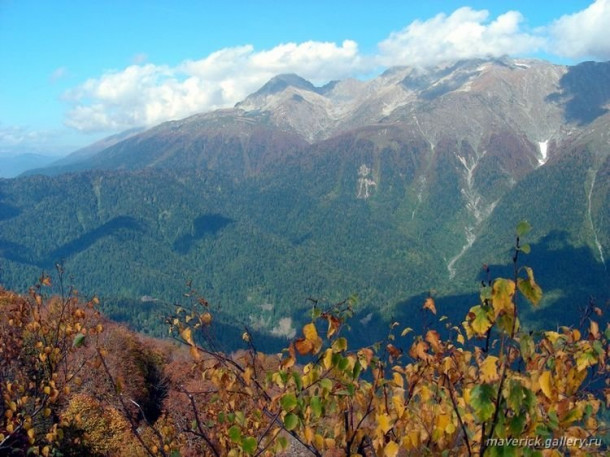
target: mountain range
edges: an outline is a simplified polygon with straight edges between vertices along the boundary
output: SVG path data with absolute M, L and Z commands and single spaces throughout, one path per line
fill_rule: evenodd
M 269 335 L 290 336 L 311 305 L 308 297 L 334 302 L 357 292 L 361 325 L 376 322 L 381 330 L 390 317 L 411 319 L 429 292 L 446 305 L 445 314 L 463 315 L 464 306 L 476 304 L 483 263 L 489 265 L 494 275 L 512 275 L 511 254 L 515 224 L 525 218 L 534 227 L 527 240 L 533 251 L 520 260 L 533 268 L 546 294 L 540 309 L 527 314 L 528 323 L 571 318 L 591 300 L 604 304 L 609 298 L 610 216 L 610 63 L 587 62 L 574 66 L 555 65 L 544 61 L 502 58 L 459 61 L 431 68 L 395 67 L 370 80 L 341 80 L 318 87 L 296 75 L 279 75 L 232 108 L 214 111 L 109 138 L 48 167 L 32 171 L 16 179 L 0 179 L 0 283 L 21 290 L 60 261 L 81 290 L 105 296 L 108 313 L 144 328 L 155 326 L 153 314 L 164 304 L 183 299 L 184 283 L 188 281 L 219 307 L 227 321 L 242 322 Z

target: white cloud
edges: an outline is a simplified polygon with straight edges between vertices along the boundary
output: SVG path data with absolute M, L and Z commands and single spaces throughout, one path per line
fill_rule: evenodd
M 551 51 L 561 56 L 578 59 L 591 58 L 605 60 L 610 59 L 610 41 L 608 28 L 610 24 L 610 0 L 597 0 L 587 8 L 574 14 L 562 16 L 549 27 L 549 32 L 552 38 Z
M 60 146 L 54 145 L 59 135 L 57 131 L 43 130 L 37 130 L 26 126 L 6 125 L 0 125 L 0 155 L 12 155 L 29 152 L 43 153 L 53 155 L 65 153 L 65 149 Z
M 542 47 L 545 42 L 544 38 L 522 30 L 523 16 L 517 11 L 508 11 L 489 23 L 489 12 L 485 10 L 477 11 L 466 6 L 457 10 L 450 15 L 440 14 L 426 21 L 414 21 L 401 31 L 392 33 L 388 38 L 379 44 L 380 62 L 386 65 L 428 65 L 444 61 L 467 58 L 521 54 L 534 52 Z
M 282 44 L 270 50 L 257 52 L 250 45 L 219 50 L 200 60 L 186 61 L 175 67 L 161 66 L 152 64 L 132 65 L 121 71 L 107 72 L 99 78 L 90 79 L 76 88 L 64 93 L 64 99 L 72 105 L 67 115 L 66 124 L 81 131 L 120 130 L 134 126 L 153 125 L 167 120 L 182 118 L 195 113 L 233 105 L 261 86 L 276 74 L 294 72 L 314 82 L 325 82 L 331 79 L 343 78 L 358 72 L 362 67 L 357 45 L 354 41 L 344 41 L 340 47 L 334 43 L 311 42 Z
M 370 74 L 384 67 L 399 65 L 423 66 L 459 59 L 507 55 L 529 55 L 550 50 L 566 57 L 591 56 L 610 59 L 610 43 L 604 30 L 610 22 L 610 0 L 596 0 L 591 6 L 575 14 L 562 17 L 549 26 L 529 31 L 524 18 L 518 11 L 509 11 L 494 18 L 488 11 L 462 7 L 449 15 L 441 14 L 427 20 L 417 20 L 380 42 L 376 55 L 362 56 L 355 41 L 347 40 L 340 44 L 329 42 L 282 43 L 270 49 L 257 51 L 250 45 L 221 49 L 201 59 L 185 61 L 173 67 L 146 63 L 144 55 L 134 59 L 134 64 L 124 69 L 107 72 L 99 77 L 90 79 L 63 95 L 69 106 L 65 124 L 83 132 L 119 131 L 136 126 L 151 126 L 167 120 L 183 118 L 192 114 L 232 106 L 259 88 L 273 76 L 283 73 L 296 73 L 318 85 L 330 80 Z

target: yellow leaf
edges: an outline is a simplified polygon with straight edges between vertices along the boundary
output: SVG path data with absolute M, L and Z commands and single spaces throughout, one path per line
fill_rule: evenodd
M 503 312 L 507 314 L 512 314 L 514 306 L 512 300 L 515 293 L 515 282 L 508 279 L 498 278 L 500 279 L 495 280 L 492 287 L 492 305 L 496 318 Z
M 403 445 L 405 445 L 407 449 L 414 449 L 419 447 L 421 442 L 421 436 L 419 431 L 417 430 L 412 430 L 407 433 L 407 436 L 403 438 Z
M 451 419 L 450 415 L 446 414 L 439 414 L 436 418 L 436 428 L 439 430 L 444 433 L 449 425 L 451 424 Z
M 590 338 L 596 339 L 599 338 L 599 327 L 598 323 L 592 320 L 590 320 L 590 325 L 589 334 Z
M 318 334 L 314 323 L 308 323 L 303 328 L 303 334 L 306 340 L 311 344 L 311 348 L 305 353 L 311 352 L 312 354 L 316 354 L 320 349 L 322 345 L 322 341 Z
M 307 353 L 313 352 L 314 347 L 312 342 L 309 340 L 305 338 L 299 338 L 294 342 L 294 346 L 299 353 L 299 354 L 304 355 L 309 354 Z
M 334 316 L 330 315 L 327 315 L 328 324 L 327 337 L 329 339 L 336 333 L 340 325 L 340 320 Z
M 377 422 L 378 426 L 378 429 L 381 430 L 382 434 L 386 434 L 392 427 L 391 422 L 391 418 L 388 414 L 382 413 L 384 414 L 378 414 L 376 417 Z
M 315 341 L 318 337 L 317 331 L 315 325 L 312 323 L 308 323 L 310 324 L 306 324 L 303 328 L 303 333 L 306 339 L 310 341 Z
M 384 451 L 384 457 L 396 457 L 398 454 L 399 449 L 399 445 L 395 442 L 391 441 L 385 446 Z
M 194 344 L 192 336 L 192 331 L 190 327 L 186 327 L 185 329 L 181 331 L 180 335 L 183 339 L 185 341 L 189 344 L 192 345 Z
M 332 360 L 333 352 L 331 348 L 328 348 L 325 352 L 324 359 L 323 357 L 323 362 L 324 368 L 328 370 L 332 367 Z
M 499 377 L 497 370 L 497 365 L 498 357 L 493 356 L 489 355 L 480 365 L 480 377 L 483 382 L 487 383 L 497 381 Z
M 318 449 L 323 449 L 324 445 L 324 439 L 322 435 L 318 434 L 317 433 L 314 437 L 315 444 Z
M 305 441 L 307 444 L 311 444 L 314 439 L 315 436 L 314 431 L 311 427 L 307 426 L 304 431 Z
M 295 351 L 295 345 L 291 343 L 288 349 L 289 355 L 288 357 L 283 359 L 280 364 L 280 368 L 283 369 L 292 367 L 295 363 L 296 356 Z
M 394 395 L 392 398 L 392 402 L 397 414 L 397 418 L 401 418 L 405 410 L 404 399 L 403 395 Z
M 436 315 L 437 311 L 436 310 L 435 303 L 432 297 L 428 297 L 425 301 L 423 306 L 422 309 L 427 309 L 431 311 L 432 313 Z
M 401 373 L 394 372 L 393 375 L 393 380 L 396 386 L 400 388 L 403 388 L 404 386 L 404 382 L 403 377 L 399 374 Z
M 212 316 L 211 313 L 207 312 L 204 313 L 200 315 L 200 320 L 202 324 L 207 326 L 211 324 L 212 320 Z
M 541 389 L 544 394 L 547 398 L 552 399 L 551 371 L 544 371 L 540 376 L 538 380 Z
M 401 332 L 401 336 L 403 336 L 403 337 L 409 333 L 413 331 L 413 329 L 409 327 L 407 327 Z
M 442 345 L 440 341 L 440 336 L 438 332 L 434 330 L 429 330 L 426 334 L 425 339 L 430 345 L 435 353 L 439 353 L 443 351 Z

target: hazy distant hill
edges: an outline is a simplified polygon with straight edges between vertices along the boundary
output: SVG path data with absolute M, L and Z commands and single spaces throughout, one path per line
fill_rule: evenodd
M 431 288 L 441 297 L 476 291 L 481 263 L 494 264 L 494 272 L 510 274 L 509 261 L 514 225 L 527 218 L 535 229 L 528 238 L 533 253 L 524 260 L 534 267 L 556 313 L 531 315 L 530 320 L 574 315 L 575 307 L 593 295 L 603 302 L 608 298 L 610 243 L 610 113 L 610 63 L 584 63 L 570 68 L 540 61 L 503 59 L 463 61 L 431 69 L 393 68 L 371 81 L 340 80 L 319 88 L 295 75 L 280 75 L 231 109 L 206 113 L 167 123 L 130 136 L 74 163 L 65 163 L 48 170 L 49 174 L 79 172 L 50 177 L 36 176 L 0 181 L 0 249 L 3 282 L 10 287 L 26 287 L 40 272 L 62 259 L 82 290 L 138 300 L 143 296 L 171 300 L 180 298 L 182 284 L 189 279 L 228 314 L 267 331 L 278 330 L 280 318 L 301 318 L 309 295 L 340 299 L 356 291 L 361 296 L 362 314 L 408 315 Z M 470 304 L 472 294 L 452 302 Z
M 0 178 L 12 178 L 17 176 L 27 170 L 37 167 L 44 166 L 58 159 L 56 157 L 33 153 L 22 153 L 24 154 L 8 155 L 0 155 Z

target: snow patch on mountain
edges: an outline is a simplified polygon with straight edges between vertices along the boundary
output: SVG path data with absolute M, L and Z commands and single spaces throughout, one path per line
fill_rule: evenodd
M 548 159 L 548 144 L 549 140 L 545 140 L 547 141 L 538 142 L 540 154 L 538 158 L 538 166 L 541 166 L 545 164 Z

